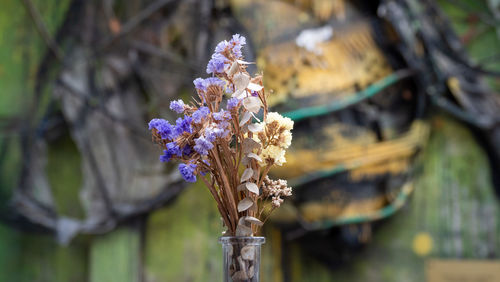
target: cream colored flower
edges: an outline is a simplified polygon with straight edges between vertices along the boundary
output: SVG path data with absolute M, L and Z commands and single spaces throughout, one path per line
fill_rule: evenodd
M 292 135 L 292 133 L 291 132 L 287 130 L 282 133 L 281 136 L 283 138 L 283 142 L 281 144 L 282 147 L 287 148 L 291 145 Z
M 270 164 L 275 164 L 281 166 L 286 162 L 285 155 L 285 149 L 282 148 L 278 146 L 271 145 L 265 148 L 264 148 L 260 154 L 260 156 L 262 160 L 260 163 L 261 165 Z
M 271 165 L 275 164 L 280 166 L 286 162 L 285 155 L 286 149 L 291 145 L 292 135 L 290 130 L 293 128 L 293 121 L 289 118 L 284 117 L 275 112 L 272 112 L 267 114 L 265 122 L 263 122 L 256 124 L 251 124 L 252 128 L 249 127 L 253 133 L 252 139 L 258 143 L 262 149 L 259 154 L 259 157 L 263 160 L 259 162 L 262 165 Z
M 283 116 L 276 112 L 271 112 L 266 115 L 266 122 L 267 124 L 271 124 L 273 121 L 277 121 L 280 127 L 284 127 L 287 130 L 291 130 L 293 127 L 294 123 L 291 119 L 287 117 L 283 117 Z

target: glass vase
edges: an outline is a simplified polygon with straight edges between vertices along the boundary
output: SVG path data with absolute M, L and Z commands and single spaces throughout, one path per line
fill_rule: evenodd
M 219 242 L 222 244 L 223 250 L 223 272 L 224 282 L 258 282 L 259 280 L 260 257 L 261 245 L 265 243 L 265 237 L 255 237 L 225 236 L 219 238 Z

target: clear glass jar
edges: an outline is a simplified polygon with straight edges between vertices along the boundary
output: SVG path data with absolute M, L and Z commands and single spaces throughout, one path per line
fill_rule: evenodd
M 223 270 L 224 282 L 259 282 L 260 255 L 261 245 L 265 243 L 265 237 L 252 237 L 227 236 L 219 238 L 219 242 L 222 244 L 223 250 Z

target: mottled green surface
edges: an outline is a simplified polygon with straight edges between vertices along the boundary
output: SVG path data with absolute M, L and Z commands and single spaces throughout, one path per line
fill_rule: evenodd
M 22 254 L 21 250 L 20 239 L 19 241 L 20 234 L 12 229 L 1 224 L 0 225 L 0 281 L 15 281 L 18 275 L 17 271 L 12 270 L 17 270 Z
M 25 109 L 29 102 L 32 94 L 38 65 L 42 57 L 46 52 L 46 44 L 39 35 L 32 20 L 21 1 L 2 1 L 0 8 L 0 81 L 1 88 L 0 103 L 0 116 L 17 114 Z M 32 0 L 33 4 L 39 11 L 49 33 L 54 34 L 64 17 L 70 1 L 66 0 L 62 1 L 58 0 Z
M 56 211 L 62 215 L 78 218 L 82 218 L 84 215 L 80 202 L 79 191 L 82 184 L 82 172 L 80 155 L 74 143 L 68 133 L 48 145 L 48 151 L 47 174 L 50 183 Z
M 31 282 L 54 282 L 63 281 L 82 282 L 87 281 L 87 258 L 86 247 L 79 242 L 74 242 L 70 247 L 64 247 L 57 244 L 54 240 L 52 236 L 37 234 L 26 234 L 0 225 L 0 281 Z
M 0 128 L 5 121 L 15 118 L 14 124 L 19 124 L 30 108 L 33 98 L 36 76 L 40 63 L 47 51 L 46 44 L 37 31 L 34 23 L 21 1 L 2 1 L 0 5 L 0 121 Z M 0 165 L 0 207 L 11 195 L 11 191 L 17 186 L 21 162 L 20 141 L 17 134 L 7 133 L 0 133 L 0 149 L 6 144 L 5 158 Z M 49 33 L 54 34 L 65 17 L 65 13 L 71 0 L 32 0 L 33 5 L 38 11 Z M 42 89 L 45 94 L 48 89 Z M 45 103 L 48 99 L 42 99 Z M 5 126 L 11 128 L 14 126 Z
M 140 261 L 141 257 L 140 250 L 140 232 L 138 229 L 125 226 L 107 234 L 93 238 L 90 250 L 90 255 L 89 270 L 90 282 L 135 282 L 140 281 Z
M 0 163 L 0 209 L 4 207 L 9 199 L 10 199 L 15 188 L 18 182 L 22 159 L 21 158 L 21 154 L 19 138 L 2 138 L 0 133 L 0 148 L 5 148 L 4 155 L 4 161 Z
M 206 188 L 199 184 L 191 187 L 181 194 L 177 200 L 169 206 L 154 213 L 150 216 L 147 222 L 145 238 L 145 276 L 148 281 L 220 281 L 222 276 L 221 247 L 217 241 L 221 234 L 222 228 L 215 202 Z

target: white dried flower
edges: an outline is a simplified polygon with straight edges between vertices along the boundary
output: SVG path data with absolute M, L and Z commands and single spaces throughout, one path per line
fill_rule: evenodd
M 285 149 L 282 148 L 278 146 L 270 145 L 267 148 L 263 149 L 259 155 L 261 158 L 260 164 L 263 165 L 269 164 L 270 165 L 275 164 L 279 166 L 281 166 L 286 162 L 285 155 Z
M 291 119 L 287 117 L 283 117 L 283 116 L 276 112 L 269 112 L 266 116 L 266 123 L 269 124 L 273 122 L 273 121 L 277 121 L 279 125 L 283 127 L 287 130 L 291 130 L 293 127 L 294 123 Z
M 282 199 L 278 196 L 273 196 L 272 199 L 272 206 L 275 208 L 279 208 L 281 204 L 284 200 Z

